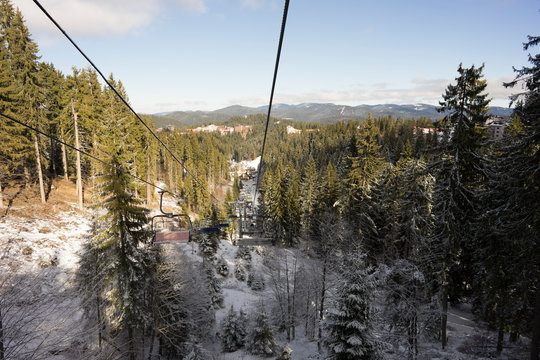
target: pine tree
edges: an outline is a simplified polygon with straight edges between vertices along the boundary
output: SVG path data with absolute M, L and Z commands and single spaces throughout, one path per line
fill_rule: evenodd
M 106 300 L 105 315 L 112 332 L 126 332 L 129 348 L 128 352 L 131 359 L 135 359 L 135 330 L 142 330 L 153 322 L 146 301 L 145 293 L 149 292 L 155 270 L 154 265 L 156 259 L 149 242 L 150 235 L 147 229 L 148 220 L 147 216 L 148 211 L 138 205 L 142 202 L 132 196 L 132 178 L 126 174 L 119 162 L 117 157 L 113 156 L 109 161 L 115 168 L 105 167 L 102 174 L 98 180 L 98 189 L 102 200 L 98 206 L 106 212 L 96 220 L 104 228 L 94 237 L 95 247 L 99 250 L 98 257 L 98 263 L 106 264 L 101 279 L 105 283 L 103 296 Z
M 340 197 L 340 184 L 336 170 L 333 164 L 331 162 L 327 164 L 326 176 L 323 185 L 324 193 L 322 199 L 325 209 L 329 209 L 333 208 Z
M 373 221 L 369 215 L 370 195 L 372 187 L 380 171 L 383 164 L 383 160 L 379 153 L 379 146 L 377 142 L 377 130 L 372 119 L 368 118 L 364 123 L 360 132 L 357 137 L 357 143 L 353 148 L 352 154 L 349 160 L 351 165 L 345 181 L 345 195 L 343 203 L 343 212 L 345 217 L 358 232 L 359 239 L 370 235 L 376 231 Z
M 3 207 L 3 187 L 4 183 L 9 177 L 18 172 L 24 163 L 27 150 L 30 146 L 23 127 L 1 116 L 0 121 L 0 142 L 2 145 L 0 149 L 0 208 Z M 0 111 L 4 114 L 12 116 L 16 113 L 17 89 L 16 83 L 12 81 L 11 60 L 9 49 L 8 36 L 11 31 L 11 23 L 15 14 L 13 7 L 8 0 L 1 0 L 0 5 Z
M 513 134 L 499 150 L 500 156 L 497 160 L 495 170 L 490 178 L 490 186 L 486 196 L 490 201 L 490 221 L 494 226 L 494 230 L 485 240 L 487 292 L 480 299 L 489 306 L 484 307 L 484 313 L 493 326 L 514 331 L 530 331 L 532 335 L 530 360 L 539 360 L 540 332 L 540 219 L 538 207 L 540 200 L 539 192 L 540 184 L 540 122 L 537 117 L 540 112 L 540 54 L 529 55 L 530 66 L 515 70 L 517 74 L 515 80 L 505 85 L 512 87 L 520 84 L 525 90 L 511 97 L 512 102 L 517 103 L 514 114 L 521 124 Z M 524 46 L 524 50 L 540 45 L 540 36 L 529 36 Z M 515 294 L 520 301 L 512 304 Z
M 213 264 L 209 261 L 207 261 L 202 264 L 202 270 L 205 277 L 206 287 L 213 306 L 216 310 L 224 307 L 224 298 L 220 280 L 216 277 L 215 270 Z
M 293 245 L 300 234 L 301 228 L 301 210 L 300 206 L 298 177 L 292 166 L 288 166 L 280 185 L 281 197 L 284 201 L 282 204 L 282 216 L 281 221 L 284 232 L 283 242 L 288 246 Z
M 372 204 L 369 214 L 373 220 L 376 231 L 369 233 L 364 239 L 364 246 L 370 263 L 386 263 L 399 257 L 400 227 L 400 202 L 404 189 L 402 168 L 389 163 L 381 173 L 378 180 L 373 187 L 370 203 Z
M 484 160 L 480 153 L 483 132 L 481 128 L 486 120 L 489 100 L 484 92 L 488 82 L 482 78 L 483 65 L 479 68 L 463 68 L 460 63 L 458 70 L 459 75 L 456 79 L 456 85 L 449 85 L 442 98 L 440 111 L 448 112 L 444 119 L 450 139 L 442 144 L 443 150 L 442 158 L 438 163 L 437 185 L 435 195 L 434 213 L 436 217 L 436 236 L 443 245 L 445 253 L 442 260 L 441 285 L 442 319 L 441 325 L 442 337 L 442 348 L 447 347 L 446 320 L 449 296 L 457 299 L 472 282 L 472 261 L 471 257 L 474 247 L 474 222 L 479 212 L 477 195 L 477 191 L 484 177 Z
M 422 312 L 426 305 L 425 296 L 425 278 L 422 272 L 412 263 L 406 260 L 400 259 L 393 264 L 386 276 L 386 302 L 385 314 L 393 328 L 398 329 L 394 333 L 398 339 L 402 333 L 406 339 L 408 350 L 407 360 L 415 360 L 418 358 L 419 350 L 418 346 L 419 334 L 424 327 L 423 323 L 425 319 Z
M 309 250 L 310 246 L 310 242 L 309 241 L 312 234 L 313 220 L 319 194 L 320 188 L 318 177 L 318 173 L 315 162 L 311 156 L 303 170 L 304 174 L 302 179 L 300 191 L 301 198 L 302 222 L 304 229 L 304 235 L 306 239 L 306 250 Z
M 284 171 L 279 163 L 276 169 L 266 171 L 262 189 L 264 193 L 264 207 L 267 217 L 268 226 L 272 235 L 274 241 L 290 247 L 299 235 L 301 227 L 301 212 L 299 196 L 299 189 L 298 180 L 292 167 L 290 166 Z
M 21 94 L 17 113 L 23 119 L 40 130 L 46 130 L 45 121 L 41 107 L 43 100 L 43 94 L 41 86 L 39 82 L 38 67 L 38 60 L 39 60 L 37 44 L 30 38 L 30 34 L 26 26 L 21 12 L 17 9 L 12 24 L 14 35 L 11 49 L 12 57 L 12 68 L 15 81 Z M 34 132 L 31 137 L 33 142 L 35 166 L 39 183 L 40 195 L 42 204 L 46 202 L 42 155 L 43 151 L 40 135 Z
M 1 0 L 0 5 L 0 71 L 0 81 L 3 85 L 0 89 L 0 109 L 4 113 L 43 130 L 44 123 L 40 109 L 42 98 L 38 77 L 38 49 L 36 44 L 31 38 L 20 11 L 14 8 L 8 0 Z M 5 178 L 24 169 L 27 185 L 29 184 L 29 173 L 37 173 L 40 186 L 40 193 L 42 202 L 46 201 L 44 187 L 42 161 L 42 148 L 38 134 L 32 134 L 22 126 L 3 118 L 0 121 L 0 140 L 2 140 L 2 149 L 0 149 L 0 182 Z M 31 162 L 35 163 L 35 172 L 29 170 Z
M 91 328 L 96 328 L 99 350 L 102 351 L 102 340 L 105 335 L 106 321 L 104 312 L 105 310 L 106 298 L 105 294 L 106 284 L 101 275 L 105 272 L 108 265 L 100 259 L 101 253 L 97 237 L 103 230 L 105 224 L 98 221 L 98 217 L 94 213 L 91 223 L 90 229 L 87 234 L 83 246 L 76 277 L 77 286 L 82 298 L 82 302 L 85 315 L 91 323 Z
M 84 149 L 82 146 L 82 131 L 84 128 L 84 118 L 79 116 L 80 112 L 84 111 L 85 93 L 83 80 L 79 70 L 73 68 L 73 74 L 67 77 L 65 85 L 66 86 L 64 116 L 66 120 L 65 122 L 70 124 L 69 128 L 71 133 L 73 134 L 73 146 L 78 149 Z M 83 187 L 82 170 L 81 155 L 78 151 L 75 153 L 76 159 L 76 190 L 79 208 L 83 209 Z
M 266 313 L 264 311 L 260 311 L 256 316 L 254 323 L 251 329 L 249 329 L 249 333 L 246 345 L 247 350 L 253 355 L 270 356 L 275 355 L 278 348 L 278 345 L 274 337 L 274 333 L 268 322 Z
M 403 185 L 403 191 L 399 201 L 399 232 L 400 236 L 398 240 L 398 253 L 401 258 L 407 259 L 412 261 L 417 265 L 426 265 L 426 252 L 430 252 L 433 227 L 433 217 L 432 210 L 435 179 L 427 170 L 426 164 L 421 160 L 407 159 L 397 164 L 402 169 L 400 182 L 401 181 Z
M 246 334 L 246 329 L 245 314 L 241 313 L 242 316 L 238 315 L 234 309 L 232 305 L 231 305 L 230 309 L 226 316 L 223 320 L 221 326 L 221 334 L 222 344 L 224 351 L 229 352 L 233 352 L 240 348 L 244 346 Z
M 342 273 L 342 278 L 339 285 L 336 302 L 336 308 L 329 310 L 325 324 L 328 332 L 327 345 L 332 357 L 338 360 L 345 360 L 380 359 L 380 344 L 373 334 L 372 309 L 373 290 L 375 286 L 375 279 L 363 265 L 362 259 L 351 259 L 350 264 Z
M 39 70 L 40 83 L 42 86 L 44 95 L 42 107 L 47 126 L 47 133 L 52 134 L 58 134 L 61 126 L 62 98 L 62 93 L 64 90 L 64 84 L 65 80 L 63 75 L 60 71 L 56 70 L 52 63 L 40 63 Z M 54 177 L 58 175 L 59 161 L 59 144 L 50 138 L 48 154 L 49 162 L 49 171 L 51 176 Z
M 182 357 L 186 353 L 181 345 L 193 336 L 195 323 L 193 324 L 186 301 L 184 291 L 186 287 L 185 281 L 177 270 L 175 264 L 163 262 L 164 254 L 158 258 L 159 264 L 157 268 L 156 280 L 153 285 L 152 298 L 153 317 L 154 323 L 151 329 L 152 335 L 150 342 L 151 346 L 153 345 L 155 336 L 159 341 L 159 352 L 161 356 L 168 357 Z

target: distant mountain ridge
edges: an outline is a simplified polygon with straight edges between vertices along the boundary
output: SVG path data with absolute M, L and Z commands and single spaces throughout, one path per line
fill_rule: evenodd
M 345 120 L 366 118 L 370 112 L 373 117 L 388 116 L 407 118 L 415 118 L 424 117 L 434 119 L 440 118 L 444 115 L 437 112 L 437 106 L 426 104 L 403 105 L 389 104 L 351 106 L 345 105 L 338 105 L 331 103 L 304 103 L 299 105 L 277 104 L 273 105 L 271 115 L 276 118 L 306 122 L 333 123 Z M 212 111 L 183 111 L 165 112 L 154 114 L 156 126 L 174 125 L 179 126 L 190 126 L 208 123 L 218 123 L 223 122 L 234 116 L 244 116 L 268 112 L 268 106 L 252 107 L 247 107 L 239 105 L 233 105 L 228 107 Z M 497 107 L 490 107 L 490 114 L 497 116 L 510 116 L 513 110 L 509 108 Z

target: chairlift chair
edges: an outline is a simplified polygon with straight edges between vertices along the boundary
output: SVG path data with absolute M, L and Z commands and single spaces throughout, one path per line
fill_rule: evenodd
M 219 233 L 220 229 L 219 224 L 215 225 L 213 219 L 204 219 L 203 222 L 204 225 L 199 228 L 201 234 L 215 234 Z
M 167 213 L 163 211 L 162 206 L 163 195 L 164 191 L 160 191 L 160 210 L 162 214 L 159 214 L 152 217 L 152 221 L 153 243 L 157 244 L 168 243 L 182 243 L 191 242 L 191 234 L 192 226 L 190 218 L 187 214 L 179 214 Z

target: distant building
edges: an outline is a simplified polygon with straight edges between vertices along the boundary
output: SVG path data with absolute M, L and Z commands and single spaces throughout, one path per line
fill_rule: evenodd
M 234 132 L 237 132 L 240 133 L 245 139 L 248 133 L 252 131 L 252 126 L 248 125 L 238 125 L 234 126 Z
M 418 127 L 414 126 L 412 131 L 416 134 L 422 134 L 426 135 L 428 134 L 437 135 L 437 137 L 440 141 L 443 137 L 444 133 L 442 129 L 436 128 L 432 128 Z M 397 138 L 397 133 L 396 136 Z
M 237 125 L 233 127 L 223 126 L 218 126 L 214 124 L 209 125 L 204 127 L 199 127 L 192 129 L 187 129 L 181 133 L 184 134 L 193 133 L 210 132 L 214 132 L 219 131 L 220 135 L 225 135 L 230 134 L 234 132 L 239 132 L 245 138 L 248 132 L 252 132 L 252 127 L 249 125 Z
M 486 126 L 488 135 L 492 138 L 496 140 L 499 140 L 503 138 L 505 129 L 510 123 L 510 121 L 499 117 L 490 117 L 486 122 Z
M 434 128 L 430 128 L 418 127 L 414 126 L 414 132 L 416 133 L 420 132 L 424 134 L 430 134 L 428 133 L 434 134 L 442 131 L 438 130 L 440 129 Z
M 293 127 L 289 125 L 286 128 L 287 134 L 292 134 L 301 133 L 301 130 L 300 129 L 296 129 Z
M 219 125 L 218 130 L 222 136 L 228 134 L 233 133 L 234 131 L 234 127 L 220 126 Z

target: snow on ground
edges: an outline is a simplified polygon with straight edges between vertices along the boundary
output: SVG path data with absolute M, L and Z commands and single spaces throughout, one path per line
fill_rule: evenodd
M 0 218 L 0 287 L 10 285 L 9 292 L 0 301 L 12 300 L 16 303 L 11 309 L 16 311 L 11 314 L 14 334 L 25 341 L 18 350 L 20 354 L 11 358 L 27 358 L 32 344 L 39 344 L 46 352 L 33 358 L 64 360 L 80 358 L 86 345 L 82 333 L 82 315 L 78 298 L 73 286 L 73 277 L 78 265 L 79 254 L 85 233 L 89 228 L 89 213 L 71 210 L 40 212 L 19 210 L 19 216 L 8 215 Z M 472 316 L 470 306 L 450 307 L 448 320 L 449 338 L 449 349 L 445 351 L 440 350 L 440 344 L 435 340 L 423 339 L 420 343 L 420 359 L 461 360 L 486 359 L 494 352 L 492 346 L 496 339 L 496 333 L 489 331 Z M 254 291 L 244 282 L 237 280 L 234 275 L 237 247 L 228 241 L 221 241 L 217 255 L 218 259 L 222 258 L 229 267 L 229 275 L 221 280 L 224 297 L 224 307 L 215 312 L 216 325 L 215 333 L 219 332 L 221 322 L 232 304 L 236 311 L 243 308 L 248 315 L 254 313 L 262 303 L 269 304 L 273 299 L 268 272 L 260 255 L 269 249 L 262 247 L 251 247 L 252 266 L 265 277 L 266 286 L 264 290 Z M 287 344 L 284 334 L 276 333 L 276 338 L 281 346 L 287 345 L 293 350 L 292 359 L 322 359 L 317 350 L 317 343 L 306 338 L 300 325 L 296 331 L 297 339 Z M 251 360 L 264 359 L 248 354 L 243 350 L 221 355 L 219 339 L 215 338 L 213 348 L 214 358 L 225 360 L 240 359 Z M 498 359 L 525 359 L 528 347 L 521 342 L 510 346 L 506 340 L 505 346 L 509 346 Z M 196 243 L 172 245 L 171 249 L 182 252 L 192 261 L 200 264 L 202 260 Z M 385 352 L 385 359 L 403 359 L 407 353 L 405 347 Z M 168 199 L 166 206 L 176 211 L 178 205 Z M 16 326 L 21 320 L 25 320 L 27 325 Z M 53 329 L 37 334 L 35 330 Z
M 18 217 L 6 216 L 0 222 L 0 242 L 2 263 L 6 265 L 5 261 L 16 262 L 27 269 L 35 269 L 39 267 L 55 266 L 66 271 L 72 271 L 77 267 L 78 257 L 77 253 L 80 248 L 83 236 L 89 228 L 89 222 L 86 214 L 74 211 L 69 211 L 62 213 L 46 215 L 47 219 L 31 217 Z
M 257 170 L 260 162 L 261 157 L 260 156 L 252 160 L 245 160 L 238 162 L 231 160 L 230 165 L 230 169 L 237 172 L 239 176 L 240 174 L 245 172 L 249 169 Z
M 21 359 L 55 359 L 60 360 L 78 358 L 84 346 L 80 301 L 74 288 L 74 278 L 78 263 L 83 238 L 89 227 L 88 214 L 71 210 L 65 211 L 56 211 L 53 207 L 43 214 L 43 208 L 29 207 L 23 212 L 18 209 L 19 216 L 6 215 L 0 219 L 0 288 L 2 295 L 0 302 L 4 311 L 2 315 L 6 350 L 6 358 Z

